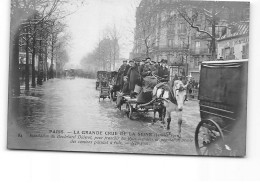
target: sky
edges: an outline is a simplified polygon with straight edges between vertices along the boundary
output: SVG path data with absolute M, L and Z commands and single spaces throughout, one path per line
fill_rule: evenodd
M 135 27 L 135 15 L 136 7 L 140 1 L 138 0 L 86 0 L 87 3 L 79 8 L 74 14 L 70 15 L 67 19 L 68 30 L 71 35 L 71 39 L 68 50 L 69 51 L 70 61 L 74 65 L 79 65 L 81 59 L 86 55 L 94 50 L 97 46 L 99 41 L 104 36 L 104 30 L 110 27 L 111 29 L 115 24 L 115 26 L 119 33 L 120 37 L 119 41 L 120 49 L 120 58 L 129 58 L 129 54 L 133 47 L 133 42 L 134 36 L 133 31 Z

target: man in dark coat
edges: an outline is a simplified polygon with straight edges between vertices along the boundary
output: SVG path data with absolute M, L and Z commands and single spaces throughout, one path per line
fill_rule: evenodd
M 120 67 L 118 71 L 118 75 L 116 83 L 116 85 L 120 86 L 121 91 L 122 90 L 124 81 L 123 80 L 124 74 L 127 66 L 127 62 L 128 61 L 124 60 L 122 65 Z
M 139 64 L 139 65 L 138 69 L 140 74 L 144 71 L 143 70 L 145 64 L 145 60 L 141 60 Z
M 129 85 L 129 90 L 131 95 L 133 95 L 136 83 L 138 85 L 140 85 L 140 76 L 137 64 L 133 61 L 129 61 L 130 66 L 131 66 L 129 70 L 128 69 L 127 78 Z
M 162 60 L 162 65 L 158 70 L 158 76 L 161 78 L 163 78 L 163 81 L 169 81 L 170 72 L 169 71 L 167 67 L 167 60 Z
M 146 59 L 145 64 L 141 73 L 141 74 L 143 78 L 147 76 L 150 76 L 151 75 L 150 62 L 147 60 Z
M 158 75 L 158 68 L 155 61 L 151 61 L 150 64 L 150 68 L 152 76 L 153 75 Z

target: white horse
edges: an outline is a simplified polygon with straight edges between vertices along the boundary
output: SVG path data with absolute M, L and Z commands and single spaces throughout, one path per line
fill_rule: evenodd
M 165 124 L 164 119 L 167 118 L 167 130 L 171 129 L 170 128 L 171 118 L 171 113 L 175 111 L 177 113 L 178 119 L 178 136 L 181 137 L 181 133 L 182 115 L 183 108 L 186 95 L 186 91 L 188 84 L 188 82 L 185 86 L 182 81 L 178 80 L 177 80 L 170 83 L 160 83 L 155 87 L 153 93 L 158 97 L 156 98 L 162 99 L 164 108 L 161 114 L 159 111 L 160 122 L 161 120 L 162 124 Z

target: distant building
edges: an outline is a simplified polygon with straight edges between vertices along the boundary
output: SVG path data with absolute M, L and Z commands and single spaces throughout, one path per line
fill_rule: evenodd
M 146 0 L 142 0 L 136 12 L 136 21 L 135 38 L 134 47 L 132 53 L 130 54 L 131 58 L 145 58 L 148 54 L 154 61 L 159 61 L 162 59 L 167 59 L 170 65 L 177 65 L 180 69 L 184 75 L 188 75 L 187 70 L 192 71 L 199 71 L 199 62 L 206 60 L 210 60 L 211 55 L 210 50 L 210 38 L 204 34 L 198 33 L 195 29 L 191 28 L 183 18 L 179 16 L 177 10 L 172 7 L 170 11 L 165 6 L 164 1 L 152 0 L 150 1 Z M 205 18 L 201 14 L 199 18 L 201 24 L 205 24 Z M 144 41 L 145 37 L 148 37 L 147 41 L 151 45 L 144 45 Z M 170 16 L 173 19 L 166 24 L 165 23 Z M 175 0 L 171 0 L 171 6 L 174 7 Z M 149 16 L 144 16 L 145 12 Z M 143 35 L 146 30 L 147 35 Z M 205 30 L 209 30 L 208 26 Z M 150 48 L 147 50 L 147 46 Z M 142 26 L 146 26 L 145 28 Z
M 244 59 L 248 59 L 249 49 L 249 23 L 247 22 L 243 22 L 241 23 L 235 24 L 231 27 L 227 29 L 226 33 L 221 36 L 218 41 L 218 59 L 222 58 L 225 60 L 233 60 Z
M 212 59 L 212 55 L 211 51 L 212 47 L 212 39 L 207 34 L 199 32 L 190 26 L 178 12 L 177 7 L 178 0 L 142 0 L 136 11 L 136 24 L 134 40 L 134 46 L 132 51 L 130 54 L 130 58 L 144 58 L 148 56 L 155 61 L 159 61 L 162 59 L 167 59 L 170 65 L 177 66 L 184 75 L 194 74 L 198 79 L 200 67 L 200 63 L 203 61 L 208 61 Z M 216 31 L 215 30 L 216 39 L 221 37 L 227 25 L 227 19 L 230 15 L 230 9 L 225 9 L 220 16 L 220 20 L 218 20 L 218 26 L 215 27 Z M 206 20 L 206 15 L 199 12 L 196 21 L 196 26 L 203 28 L 206 32 L 212 33 L 212 27 Z M 190 16 L 193 14 L 193 10 L 192 6 L 187 6 L 186 10 Z M 235 12 L 235 7 L 231 10 Z

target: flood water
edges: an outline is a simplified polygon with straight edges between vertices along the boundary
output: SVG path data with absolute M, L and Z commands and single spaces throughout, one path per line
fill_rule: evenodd
M 16 149 L 51 150 L 74 151 L 108 152 L 135 153 L 175 154 L 196 155 L 195 149 L 194 138 L 195 128 L 200 121 L 198 101 L 187 101 L 183 113 L 182 138 L 191 141 L 148 141 L 148 144 L 141 145 L 130 142 L 126 144 L 101 144 L 71 143 L 71 139 L 63 138 L 52 138 L 51 135 L 58 135 L 59 131 L 63 131 L 62 135 L 76 136 L 74 132 L 91 131 L 95 131 L 110 132 L 111 136 L 115 132 L 132 132 L 162 134 L 169 133 L 173 135 L 177 135 L 177 120 L 174 113 L 172 115 L 171 130 L 167 131 L 157 123 L 152 124 L 152 113 L 139 114 L 135 114 L 133 120 L 128 119 L 124 111 L 120 111 L 115 107 L 115 103 L 107 99 L 98 101 L 99 91 L 95 89 L 95 80 L 77 78 L 72 80 L 68 79 L 53 79 L 48 81 L 41 86 L 31 90 L 17 98 L 12 98 L 11 101 L 13 105 L 8 124 L 8 147 Z M 163 140 L 163 137 L 158 138 Z

